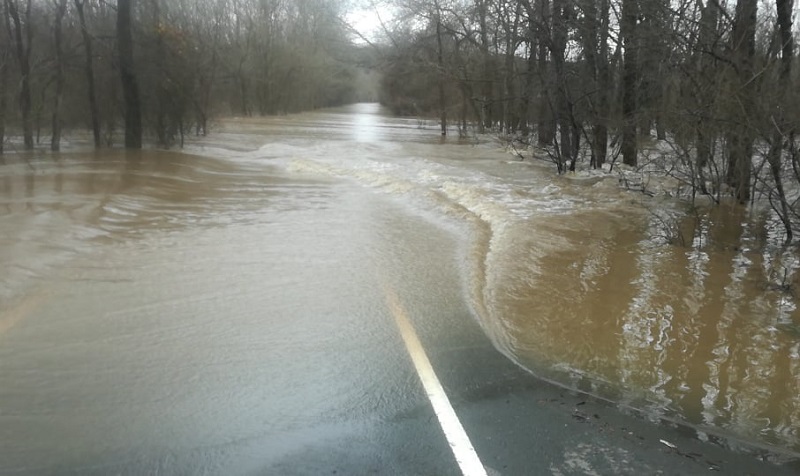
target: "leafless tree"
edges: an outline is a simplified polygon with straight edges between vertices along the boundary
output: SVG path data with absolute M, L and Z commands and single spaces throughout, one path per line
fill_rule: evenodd
M 119 67 L 125 106 L 125 147 L 131 149 L 138 149 L 142 147 L 142 119 L 139 89 L 134 60 L 133 45 L 131 0 L 118 0 L 117 13 L 117 39 L 119 59 Z
M 12 35 L 20 73 L 20 82 L 19 103 L 22 116 L 22 123 L 25 149 L 30 149 L 34 148 L 33 135 L 33 130 L 31 114 L 32 105 L 31 80 L 31 53 L 34 34 L 32 20 L 32 0 L 26 0 L 24 4 L 24 10 L 21 11 L 17 0 L 5 0 L 5 18 L 7 31 Z
M 54 152 L 60 150 L 60 146 L 62 127 L 62 121 L 61 112 L 63 100 L 65 77 L 65 64 L 63 42 L 63 21 L 67 8 L 67 0 L 53 0 L 55 12 L 53 41 L 55 53 L 55 94 L 52 115 L 52 131 L 51 148 Z
M 89 31 L 87 24 L 85 10 L 86 0 L 73 0 L 78 17 L 80 29 L 85 55 L 84 66 L 84 70 L 87 88 L 87 97 L 91 121 L 91 128 L 95 147 L 101 147 L 101 142 L 100 114 L 97 102 L 97 93 L 95 83 L 93 43 L 93 39 Z

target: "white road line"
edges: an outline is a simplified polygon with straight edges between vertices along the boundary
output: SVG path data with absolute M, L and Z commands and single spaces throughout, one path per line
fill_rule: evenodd
M 385 291 L 388 303 L 405 344 L 443 431 L 463 475 L 468 476 L 487 476 L 486 470 L 481 462 L 453 408 L 440 382 L 437 377 L 414 328 L 396 294 L 392 289 L 386 286 Z
M 27 296 L 14 307 L 9 309 L 4 312 L 0 312 L 0 338 L 4 334 L 9 332 L 13 327 L 29 315 L 49 297 L 50 292 L 47 290 L 40 290 L 32 294 Z

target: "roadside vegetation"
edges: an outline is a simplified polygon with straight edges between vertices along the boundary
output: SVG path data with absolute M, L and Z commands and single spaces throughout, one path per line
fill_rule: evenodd
M 385 63 L 380 100 L 398 114 L 437 116 L 443 135 L 454 129 L 461 135 L 490 132 L 503 136 L 521 156 L 551 160 L 559 174 L 587 168 L 621 172 L 621 181 L 645 192 L 649 175 L 674 178 L 682 195 L 694 201 L 705 196 L 710 202 L 735 201 L 741 204 L 766 203 L 773 208 L 783 226 L 786 244 L 792 242 L 800 225 L 800 156 L 796 139 L 800 110 L 792 0 L 722 2 L 715 0 L 399 0 L 388 2 L 396 13 L 393 23 L 384 25 L 383 57 L 389 58 Z

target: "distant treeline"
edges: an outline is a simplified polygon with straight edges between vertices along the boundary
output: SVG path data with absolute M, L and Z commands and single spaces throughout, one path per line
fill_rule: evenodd
M 359 86 L 364 74 L 356 65 L 360 53 L 350 42 L 348 28 L 342 21 L 342 2 L 329 0 L 2 0 L 2 20 L 0 27 L 0 152 L 9 135 L 23 137 L 23 148 L 32 148 L 36 143 L 49 142 L 54 150 L 59 149 L 62 127 L 91 129 L 96 146 L 110 145 L 126 126 L 135 128 L 138 114 L 140 131 L 128 130 L 128 134 L 150 137 L 163 147 L 177 143 L 188 133 L 206 134 L 210 118 L 216 115 L 280 114 L 359 101 Z

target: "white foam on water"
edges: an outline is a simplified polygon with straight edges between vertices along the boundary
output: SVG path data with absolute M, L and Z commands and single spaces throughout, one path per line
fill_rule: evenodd
M 466 252 L 465 284 L 479 322 L 499 350 L 513 359 L 516 346 L 507 327 L 514 324 L 505 321 L 491 305 L 497 300 L 495 283 L 503 267 L 503 259 L 511 253 L 523 253 L 530 272 L 520 279 L 530 279 L 537 275 L 538 260 L 559 245 L 559 239 L 546 229 L 535 230 L 537 247 L 530 248 L 532 236 L 522 236 L 530 233 L 532 222 L 545 217 L 574 211 L 581 200 L 564 191 L 564 187 L 548 182 L 552 177 L 538 176 L 538 168 L 526 168 L 527 177 L 510 179 L 485 172 L 468 161 L 458 161 L 458 153 L 479 154 L 485 168 L 503 167 L 504 154 L 490 150 L 477 150 L 467 147 L 460 150 L 449 150 L 449 156 L 442 158 L 424 158 L 400 155 L 391 150 L 383 157 L 359 155 L 355 149 L 348 157 L 334 151 L 323 157 L 307 154 L 291 159 L 286 166 L 290 173 L 319 175 L 354 181 L 405 202 L 422 215 L 432 213 L 440 216 L 432 221 L 441 225 L 445 216 L 470 225 L 472 249 Z

